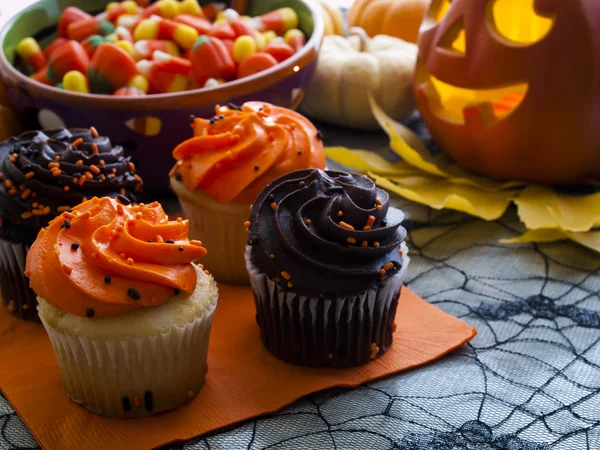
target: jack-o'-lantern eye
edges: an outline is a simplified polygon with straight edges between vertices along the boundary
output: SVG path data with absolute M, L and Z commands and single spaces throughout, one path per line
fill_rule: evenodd
M 487 5 L 486 10 L 486 24 L 492 33 L 501 40 L 505 40 L 512 44 L 527 46 L 540 41 L 549 33 L 552 27 L 554 20 L 553 18 L 540 15 L 536 10 L 534 6 L 535 0 L 490 0 Z
M 451 0 L 432 0 L 429 11 L 428 15 L 428 19 L 436 23 L 439 23 L 447 13 L 451 6 Z

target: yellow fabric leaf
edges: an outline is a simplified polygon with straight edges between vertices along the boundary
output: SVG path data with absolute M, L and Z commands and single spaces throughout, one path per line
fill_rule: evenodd
M 528 229 L 533 230 L 551 228 L 556 228 L 573 232 L 586 232 L 600 224 L 600 193 L 583 196 L 561 194 L 549 188 L 534 185 L 524 189 L 515 201 L 518 208 L 519 216 Z
M 490 221 L 500 218 L 509 206 L 515 194 L 511 191 L 487 191 L 475 186 L 460 184 L 455 184 L 450 181 L 437 178 L 424 176 L 400 178 L 395 177 L 393 181 L 369 172 L 370 177 L 381 187 L 408 199 L 431 207 L 438 210 L 446 208 L 463 212 Z
M 501 243 L 527 243 L 534 242 L 543 243 L 554 242 L 568 239 L 596 252 L 600 252 L 600 231 L 592 231 L 580 233 L 576 233 L 557 229 L 540 229 L 526 232 L 525 234 L 515 238 L 502 240 Z
M 369 171 L 388 176 L 403 176 L 418 173 L 418 171 L 403 161 L 392 163 L 375 153 L 364 150 L 350 150 L 344 147 L 329 147 L 324 150 L 328 158 L 350 169 L 363 172 Z

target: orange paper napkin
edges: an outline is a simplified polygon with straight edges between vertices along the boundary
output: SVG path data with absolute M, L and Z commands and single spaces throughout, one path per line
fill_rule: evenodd
M 273 412 L 310 393 L 333 387 L 352 387 L 432 361 L 469 341 L 477 333 L 474 328 L 434 307 L 404 287 L 396 318 L 397 327 L 393 345 L 383 357 L 365 366 L 349 369 L 316 369 L 296 367 L 277 360 L 263 348 L 255 320 L 254 304 L 250 288 L 223 286 L 214 318 L 208 357 L 209 370 L 206 383 L 197 397 L 188 405 L 175 411 L 144 418 L 119 420 L 101 417 L 70 401 L 65 394 L 50 343 L 42 326 L 22 321 L 11 316 L 2 308 L 0 312 L 0 388 L 44 449 L 84 448 L 88 450 L 99 449 L 147 449 L 190 438 L 260 415 Z

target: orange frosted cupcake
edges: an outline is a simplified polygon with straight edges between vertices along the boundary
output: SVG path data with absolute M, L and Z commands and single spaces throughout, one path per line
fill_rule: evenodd
M 240 108 L 233 105 L 216 107 L 216 116 L 209 120 L 196 118 L 193 122 L 194 137 L 182 143 L 172 152 L 177 162 L 171 173 L 171 186 L 179 198 L 183 211 L 190 220 L 190 235 L 197 240 L 201 238 L 209 248 L 219 249 L 206 256 L 203 262 L 217 280 L 224 283 L 245 284 L 249 282 L 244 257 L 247 234 L 242 224 L 247 221 L 251 204 L 268 184 L 283 175 L 301 169 L 325 167 L 325 156 L 319 132 L 309 120 L 294 111 L 261 102 L 247 102 Z
M 128 200 L 120 195 L 117 200 L 106 198 L 94 198 L 61 215 L 40 232 L 28 254 L 26 268 L 32 288 L 38 295 L 39 315 L 53 345 L 67 393 L 72 400 L 99 414 L 114 417 L 139 417 L 178 407 L 190 401 L 203 385 L 211 323 L 217 300 L 217 288 L 213 278 L 191 262 L 206 255 L 206 251 L 198 242 L 188 240 L 188 223 L 180 219 L 170 222 L 159 203 L 130 205 Z

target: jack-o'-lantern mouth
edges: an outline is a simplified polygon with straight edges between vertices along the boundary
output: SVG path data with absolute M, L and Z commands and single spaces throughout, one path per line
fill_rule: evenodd
M 470 89 L 457 87 L 444 82 L 434 77 L 419 61 L 416 79 L 417 87 L 416 91 L 420 101 L 434 114 L 438 117 L 453 124 L 467 126 L 472 123 L 473 125 L 486 128 L 503 120 L 513 113 L 525 99 L 528 89 L 528 83 L 522 83 L 488 89 Z

